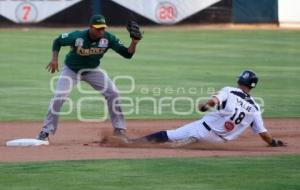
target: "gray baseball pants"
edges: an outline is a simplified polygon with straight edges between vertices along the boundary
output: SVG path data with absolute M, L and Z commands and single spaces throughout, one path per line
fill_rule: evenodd
M 116 87 L 108 76 L 104 72 L 99 69 L 95 69 L 86 71 L 77 74 L 64 65 L 63 69 L 60 76 L 58 80 L 54 96 L 50 101 L 48 111 L 44 120 L 44 125 L 42 131 L 53 134 L 56 132 L 58 125 L 59 113 L 63 104 L 65 100 L 69 95 L 74 86 L 76 86 L 78 82 L 83 81 L 87 82 L 89 84 L 96 90 L 104 96 L 107 102 L 107 105 L 113 127 L 116 128 L 126 129 L 124 117 L 121 110 L 120 103 L 118 99 L 119 95 Z

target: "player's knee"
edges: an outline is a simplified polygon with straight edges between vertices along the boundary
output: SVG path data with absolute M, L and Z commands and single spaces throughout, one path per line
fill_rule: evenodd
M 107 99 L 115 99 L 119 98 L 119 93 L 117 91 L 111 90 L 109 91 L 107 91 L 103 93 L 104 97 Z
M 161 143 L 166 142 L 169 140 L 169 139 L 167 135 L 167 132 L 165 131 L 160 131 L 155 133 L 145 136 L 147 137 L 145 137 L 148 141 L 153 142 Z
M 69 95 L 69 93 L 65 92 L 58 92 L 54 94 L 53 99 L 63 100 L 67 98 Z

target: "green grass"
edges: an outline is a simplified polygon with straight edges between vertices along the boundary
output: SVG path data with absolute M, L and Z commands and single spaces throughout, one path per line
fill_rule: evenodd
M 55 162 L 0 164 L 0 189 L 11 190 L 39 190 L 37 189 L 50 190 L 54 189 L 77 190 L 85 189 L 94 190 L 98 189 L 113 190 L 150 190 L 154 189 L 169 190 L 177 189 L 194 190 L 213 190 L 218 189 L 227 190 L 251 190 L 255 189 L 270 190 L 295 190 L 300 188 L 299 178 L 300 176 L 300 156 L 293 156 L 257 157 L 245 157 L 239 158 L 235 157 L 219 158 L 185 158 L 133 160 L 109 160 L 87 161 L 65 161 Z
M 158 113 L 153 112 L 153 103 L 148 100 L 139 104 L 135 98 L 150 97 L 157 102 L 164 97 L 187 97 L 194 101 L 199 97 L 208 97 L 212 91 L 227 85 L 235 86 L 235 78 L 243 69 L 251 69 L 257 72 L 260 78 L 259 85 L 253 92 L 253 96 L 262 97 L 264 101 L 264 117 L 300 117 L 300 91 L 298 87 L 300 83 L 300 56 L 299 52 L 300 46 L 300 31 L 268 30 L 248 31 L 212 30 L 189 30 L 168 28 L 160 29 L 145 29 L 144 37 L 138 47 L 137 53 L 131 61 L 124 59 L 112 51 L 108 52 L 102 60 L 101 67 L 107 71 L 111 78 L 118 76 L 132 76 L 135 81 L 134 91 L 128 94 L 122 93 L 122 97 L 133 98 L 132 106 L 128 107 L 124 106 L 124 111 L 128 112 L 132 109 L 134 113 L 125 115 L 127 119 L 152 119 L 197 118 L 198 114 L 194 111 L 186 115 L 177 115 L 171 112 L 171 106 L 163 107 L 162 112 Z M 0 48 L 0 120 L 42 120 L 47 110 L 48 103 L 52 93 L 49 88 L 49 82 L 52 76 L 44 69 L 50 60 L 52 40 L 60 33 L 74 29 L 1 29 L 0 39 L 1 43 Z M 86 118 L 96 118 L 103 115 L 103 105 L 96 101 L 85 101 L 82 115 Z M 192 104 L 187 101 L 178 101 L 175 105 L 176 111 L 188 111 Z M 126 30 L 112 28 L 113 32 L 128 44 L 129 39 Z M 75 107 L 80 97 L 90 97 L 95 95 L 80 94 L 76 88 L 71 95 Z M 117 80 L 117 86 L 122 90 L 130 89 L 130 80 Z M 62 119 L 77 119 L 78 108 L 74 107 L 71 115 L 63 116 Z M 68 48 L 64 48 L 60 54 L 60 60 L 61 66 Z M 170 104 L 172 100 L 166 100 L 162 103 Z M 64 110 L 69 109 L 66 104 Z M 139 108 L 138 114 L 135 107 Z

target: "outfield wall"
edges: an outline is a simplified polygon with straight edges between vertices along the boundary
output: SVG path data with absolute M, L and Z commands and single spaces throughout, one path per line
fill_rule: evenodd
M 0 26 L 14 25 L 23 24 L 27 25 L 54 26 L 79 25 L 87 25 L 91 14 L 100 13 L 106 16 L 109 25 L 124 25 L 129 20 L 133 19 L 137 21 L 142 25 L 175 24 L 187 24 L 230 23 L 267 23 L 280 24 L 280 26 L 300 26 L 300 0 L 253 0 L 249 1 L 245 0 L 195 0 L 191 1 L 181 0 L 149 0 L 145 1 L 125 0 L 63 0 L 59 1 L 47 0 L 29 0 L 25 1 L 21 0 L 0 0 Z
M 41 22 L 36 24 L 39 25 L 59 26 L 68 24 L 69 25 L 86 25 L 91 15 L 94 13 L 100 12 L 107 17 L 107 21 L 109 25 L 123 25 L 130 19 L 134 19 L 138 21 L 141 25 L 158 25 L 155 22 L 147 18 L 116 3 L 110 0 L 83 0 L 66 9 L 62 11 L 57 13 L 50 17 L 45 19 Z M 227 23 L 231 22 L 231 0 L 221 0 L 221 1 L 210 6 L 205 9 L 190 16 L 182 20 L 179 24 L 189 24 L 196 23 L 194 24 L 207 23 Z M 5 6 L 0 7 L 0 24 L 5 25 L 16 25 L 16 24 L 2 15 L 1 13 Z M 14 17 L 15 12 L 12 8 L 12 17 Z M 0 3 L 4 3 L 9 0 L 0 1 Z M 15 0 L 16 3 L 20 1 Z
M 278 7 L 277 0 L 253 0 L 249 1 L 241 0 L 233 0 L 232 12 L 233 16 L 233 22 L 236 23 L 277 23 L 278 21 Z

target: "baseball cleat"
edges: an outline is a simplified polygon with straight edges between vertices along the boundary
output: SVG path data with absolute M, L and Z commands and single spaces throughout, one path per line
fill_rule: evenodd
M 124 136 L 125 135 L 126 137 L 126 130 L 121 128 L 114 128 L 113 135 L 116 136 Z
M 126 130 L 124 129 L 119 128 L 115 128 L 113 132 L 113 136 L 121 140 L 122 142 L 126 144 L 130 144 L 130 140 L 127 136 L 126 134 Z
M 47 141 L 47 140 L 49 137 L 49 133 L 42 131 L 38 134 L 38 135 L 36 139 L 39 140 Z

